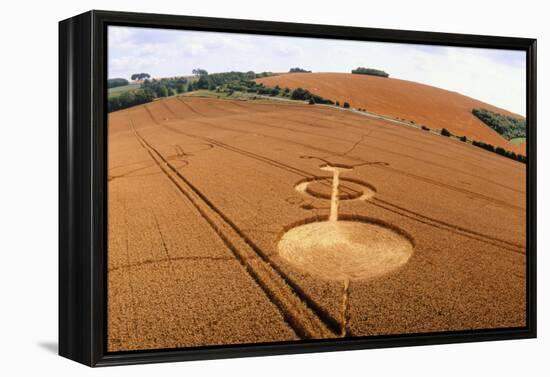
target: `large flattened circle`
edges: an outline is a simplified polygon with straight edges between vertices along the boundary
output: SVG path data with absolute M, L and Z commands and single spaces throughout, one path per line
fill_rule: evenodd
M 406 264 L 413 252 L 413 244 L 408 238 L 396 231 L 381 224 L 358 221 L 324 221 L 304 224 L 291 229 L 283 235 L 278 245 L 278 250 L 281 257 L 288 262 L 298 268 L 319 277 L 330 280 L 350 280 L 367 279 L 382 276 Z

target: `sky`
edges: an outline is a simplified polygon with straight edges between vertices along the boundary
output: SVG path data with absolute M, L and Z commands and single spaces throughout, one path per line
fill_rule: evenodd
M 211 73 L 232 71 L 277 72 L 287 72 L 292 67 L 298 67 L 316 72 L 349 72 L 359 66 L 384 70 L 393 78 L 413 81 L 457 92 L 524 116 L 526 112 L 526 52 L 520 51 L 374 42 L 256 35 L 110 26 L 108 30 L 108 78 L 120 77 L 128 79 L 134 73 L 145 72 L 156 78 L 191 75 L 194 68 L 202 68 Z

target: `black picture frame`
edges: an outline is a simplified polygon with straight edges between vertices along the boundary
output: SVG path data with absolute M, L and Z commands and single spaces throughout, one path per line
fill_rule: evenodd
M 484 341 L 529 338 L 536 337 L 536 45 L 535 39 L 335 26 L 152 14 L 98 11 L 93 10 L 60 22 L 59 27 L 59 355 L 89 366 L 99 366 L 299 353 Z M 527 56 L 527 182 L 527 326 L 523 328 L 500 329 L 421 334 L 382 336 L 358 338 L 227 346 L 213 346 L 172 350 L 158 350 L 106 353 L 106 262 L 107 178 L 106 87 L 107 47 L 106 30 L 108 25 L 141 26 L 145 27 L 339 39 L 520 50 L 525 51 Z

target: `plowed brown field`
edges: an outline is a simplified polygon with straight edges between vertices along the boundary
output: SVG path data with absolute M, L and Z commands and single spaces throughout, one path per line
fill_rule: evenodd
M 285 74 L 263 78 L 255 80 L 267 86 L 274 86 L 278 85 L 283 88 L 287 87 L 293 89 L 301 87 L 325 98 L 342 103 L 347 102 L 354 108 L 364 108 L 368 111 L 383 115 L 404 119 L 433 128 L 446 128 L 456 135 L 461 136 L 466 136 L 471 139 L 482 141 L 525 155 L 526 151 L 526 144 L 515 145 L 511 143 L 489 127 L 472 114 L 472 108 L 485 108 L 499 113 L 517 117 L 521 116 L 457 93 L 409 81 L 365 75 L 338 73 L 297 73 L 295 74 Z
M 109 114 L 108 251 L 108 351 L 112 351 L 297 340 L 302 339 L 431 332 L 525 326 L 525 264 L 526 172 L 523 164 L 467 144 L 394 123 L 328 107 L 278 102 L 238 101 L 180 97 L 166 99 Z M 353 271 L 322 276 L 327 264 L 317 263 L 315 274 L 279 254 L 278 245 L 286 232 L 306 223 L 328 221 L 331 208 L 338 211 L 338 221 L 345 220 L 345 232 L 354 232 L 353 221 L 364 223 L 368 232 L 341 241 L 358 246 L 348 254 L 360 253 L 367 236 L 379 234 L 409 251 L 385 273 L 366 279 L 349 263 L 344 267 Z M 331 202 L 333 174 L 320 168 L 325 165 L 344 166 L 338 180 L 343 194 L 337 204 Z M 328 243 L 333 263 L 341 263 L 337 250 Z M 377 255 L 377 264 L 391 263 Z M 302 192 L 295 187 L 309 184 Z M 385 247 L 378 241 L 376 251 Z

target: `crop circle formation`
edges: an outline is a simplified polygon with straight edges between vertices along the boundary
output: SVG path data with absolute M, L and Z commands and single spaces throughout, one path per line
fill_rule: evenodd
M 375 188 L 359 180 L 339 177 L 342 173 L 352 169 L 325 165 L 320 169 L 333 172 L 333 177 L 318 177 L 299 182 L 295 188 L 303 194 L 331 201 L 330 214 L 327 221 L 316 221 L 300 225 L 290 229 L 281 238 L 278 245 L 279 256 L 296 267 L 324 279 L 345 281 L 372 278 L 384 275 L 406 264 L 413 252 L 413 244 L 400 230 L 378 220 L 351 220 L 341 219 L 339 213 L 339 202 L 345 200 L 368 200 L 375 195 Z
M 291 229 L 283 235 L 278 244 L 279 255 L 285 260 L 296 267 L 322 278 L 332 280 L 350 280 L 374 278 L 388 273 L 406 264 L 413 252 L 413 246 L 409 239 L 390 228 L 380 224 L 358 221 L 325 221 L 308 223 Z

